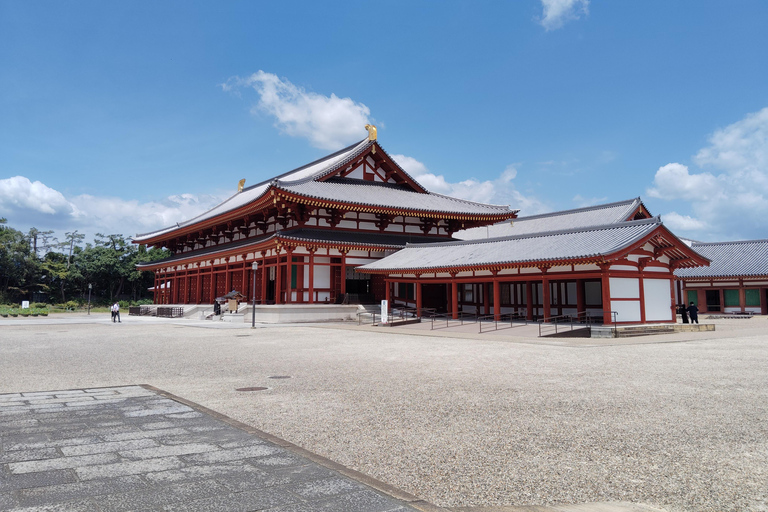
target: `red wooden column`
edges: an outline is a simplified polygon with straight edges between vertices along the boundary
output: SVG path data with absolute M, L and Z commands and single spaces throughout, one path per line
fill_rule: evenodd
M 585 296 L 585 289 L 584 280 L 576 280 L 576 293 L 577 309 L 577 313 L 586 311 Z
M 246 261 L 247 254 L 243 254 L 242 257 L 243 262 L 242 277 L 242 283 L 241 287 L 243 288 L 242 292 L 246 297 L 246 302 L 252 301 L 251 292 L 252 286 L 249 286 L 250 282 L 247 278 L 248 276 L 248 268 L 249 266 Z
M 670 292 L 671 314 L 671 320 L 676 324 L 677 320 L 676 284 L 674 279 L 670 281 Z M 670 271 L 673 272 L 674 268 L 670 266 Z M 680 295 L 682 298 L 682 293 Z
M 451 297 L 452 319 L 458 319 L 458 284 L 456 280 L 456 273 L 451 274 L 452 279 L 451 284 Z
M 483 291 L 483 307 L 484 315 L 490 315 L 490 301 L 489 282 L 484 282 L 486 283 L 482 283 Z
M 218 276 L 213 267 L 211 267 L 211 285 L 210 283 L 211 289 L 211 301 L 215 301 L 217 293 L 216 294 L 217 286 Z
M 422 283 L 417 280 L 415 284 L 416 312 L 417 317 L 421 317 L 422 301 Z
M 202 303 L 202 277 L 201 270 L 199 262 L 197 266 L 196 287 L 196 303 L 198 304 Z
M 550 280 L 546 277 L 542 277 L 542 296 L 543 316 L 545 321 L 551 317 L 551 303 Z M 543 268 L 541 271 L 546 272 L 547 268 Z
M 266 256 L 265 252 L 262 252 L 262 258 L 261 265 L 262 277 L 260 294 L 261 296 L 261 303 L 266 304 L 267 299 L 266 295 L 268 274 L 267 275 Z
M 293 290 L 292 283 L 293 255 L 294 248 L 287 248 L 286 265 L 286 296 L 285 303 L 288 304 L 292 302 L 292 294 Z
M 276 268 L 275 291 L 275 304 L 282 304 L 281 275 L 280 253 L 281 249 L 279 247 L 276 252 L 277 252 L 277 264 Z
M 308 248 L 309 252 L 309 269 L 308 298 L 308 302 L 312 305 L 315 301 L 314 292 L 314 255 L 317 249 L 315 248 Z
M 341 253 L 340 284 L 341 288 L 340 292 L 342 295 L 346 294 L 346 256 L 349 250 L 342 250 Z
M 640 322 L 645 324 L 646 320 L 645 306 L 644 293 L 644 287 L 643 270 L 644 266 L 643 264 L 644 260 L 642 258 L 640 261 L 638 282 L 639 286 L 640 316 Z
M 603 320 L 603 324 L 611 324 L 613 320 L 613 315 L 611 314 L 610 285 L 608 271 L 609 265 L 607 264 L 600 265 L 601 271 L 601 286 L 602 298 Z
M 232 276 L 230 270 L 230 262 L 231 258 L 227 258 L 225 268 L 225 294 L 232 291 Z
M 531 281 L 525 281 L 526 291 L 526 304 L 527 308 L 526 315 L 526 319 L 530 321 L 533 320 L 533 285 Z
M 158 293 L 159 289 L 158 274 L 156 270 L 154 273 L 153 299 L 153 303 L 156 304 L 158 303 Z
M 744 286 L 743 278 L 739 278 L 739 303 L 741 312 L 746 312 L 746 290 Z M 723 302 L 722 310 L 724 311 L 725 303 Z M 724 301 L 724 296 L 723 299 Z
M 494 319 L 498 321 L 500 319 L 501 311 L 501 302 L 500 283 L 498 279 L 495 279 L 493 283 L 494 312 Z
M 391 308 L 391 292 L 392 282 L 388 280 L 385 279 L 385 298 L 387 305 L 387 311 L 382 311 L 381 314 L 384 315 L 388 315 L 389 311 Z

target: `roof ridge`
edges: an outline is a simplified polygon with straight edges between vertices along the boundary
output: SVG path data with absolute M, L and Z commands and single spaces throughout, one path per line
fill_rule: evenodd
M 693 242 L 690 247 L 703 246 L 709 246 L 728 245 L 745 244 L 764 243 L 768 243 L 768 239 L 757 239 L 753 240 L 738 240 L 732 241 L 710 242 Z
M 474 239 L 440 243 L 437 245 L 469 245 L 520 239 L 535 238 L 582 232 L 624 228 L 639 225 L 648 224 L 663 225 L 659 215 L 651 218 L 629 221 L 589 226 L 548 231 L 534 232 L 517 235 L 510 235 L 501 237 Z M 413 247 L 428 246 L 431 244 L 409 244 L 408 247 Z
M 641 199 L 639 196 L 632 199 L 597 205 L 566 210 L 560 210 L 553 212 L 521 217 L 517 217 L 516 221 L 521 221 L 548 217 L 552 217 L 589 211 L 594 211 L 626 204 L 628 205 L 637 202 L 643 204 Z

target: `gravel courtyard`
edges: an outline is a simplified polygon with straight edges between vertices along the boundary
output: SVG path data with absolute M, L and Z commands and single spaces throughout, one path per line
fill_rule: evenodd
M 543 340 L 500 333 L 492 336 L 450 337 L 447 331 L 426 332 L 396 328 L 379 329 L 337 325 L 215 328 L 201 322 L 123 317 L 123 324 L 112 324 L 105 315 L 88 318 L 73 317 L 0 322 L 0 393 L 140 384 L 150 384 L 275 435 L 442 506 L 525 505 L 622 501 L 644 503 L 674 511 L 766 511 L 768 502 L 768 318 L 719 321 L 715 333 L 683 333 L 622 340 Z M 268 387 L 263 391 L 239 392 L 243 387 Z

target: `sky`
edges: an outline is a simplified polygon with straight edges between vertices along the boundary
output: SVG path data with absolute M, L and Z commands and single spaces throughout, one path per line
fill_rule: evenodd
M 523 216 L 641 197 L 648 209 L 678 236 L 703 241 L 768 238 L 768 88 L 768 3 L 762 0 L 706 1 L 630 0 L 400 1 L 356 2 L 135 0 L 131 2 L 0 0 L 0 213 L 14 229 L 53 230 L 60 239 L 75 229 L 90 241 L 96 233 L 130 236 L 153 231 L 200 214 L 235 193 L 241 177 L 251 186 L 364 139 L 366 123 L 376 124 L 380 145 L 429 190 L 470 200 L 509 205 Z

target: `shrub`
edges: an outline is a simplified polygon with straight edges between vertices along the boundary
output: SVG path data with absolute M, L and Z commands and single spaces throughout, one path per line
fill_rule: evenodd
M 69 301 L 65 303 L 65 306 L 67 310 L 76 310 L 78 307 L 79 306 L 77 302 L 75 301 Z
M 33 303 L 32 305 L 31 303 L 31 308 L 40 309 L 45 309 L 48 307 L 47 303 Z

